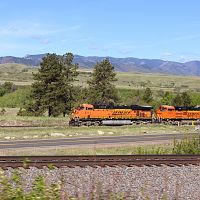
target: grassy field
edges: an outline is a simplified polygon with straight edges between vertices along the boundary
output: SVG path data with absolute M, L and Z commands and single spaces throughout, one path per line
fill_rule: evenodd
M 179 76 L 171 75 L 156 74 L 146 73 L 123 73 L 121 72 L 117 74 L 118 81 L 116 85 L 120 88 L 133 89 L 143 89 L 147 87 L 149 87 L 153 90 L 158 90 L 169 91 L 173 91 L 176 89 L 181 89 L 182 91 L 190 89 L 190 91 L 198 91 L 200 83 L 200 77 Z
M 86 147 L 79 148 L 81 147 L 75 148 L 56 147 L 52 148 L 38 148 L 14 149 L 16 150 L 10 149 L 6 149 L 0 150 L 0 156 L 5 156 L 5 155 L 9 156 L 13 155 L 22 156 L 51 155 L 103 155 L 121 155 L 142 154 L 170 154 L 172 150 L 173 145 L 169 143 L 170 144 L 165 144 L 159 145 L 161 144 L 155 145 L 137 145 L 133 146 L 133 145 L 126 146 L 106 147 L 102 148 L 102 147 L 98 148 L 94 146 Z
M 181 92 L 187 90 L 198 92 L 200 92 L 199 86 L 200 84 L 200 77 L 190 76 L 183 76 L 167 75 L 159 74 L 128 72 L 127 73 L 123 72 L 117 72 L 117 76 L 118 80 L 116 83 L 117 88 L 128 89 L 143 89 L 149 86 L 151 89 L 156 91 L 161 89 L 164 91 L 168 91 L 181 90 Z M 11 81 L 15 83 L 13 84 L 20 85 L 31 85 L 33 81 L 32 73 L 37 73 L 37 68 L 32 67 L 28 67 L 24 65 L 15 64 L 0 64 L 0 83 L 7 81 Z M 77 79 L 76 84 L 82 86 L 87 86 L 87 80 L 90 78 L 92 70 L 80 69 L 80 73 Z

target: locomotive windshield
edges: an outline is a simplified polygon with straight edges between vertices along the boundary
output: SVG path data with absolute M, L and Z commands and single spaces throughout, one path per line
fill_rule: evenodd
M 82 106 L 80 106 L 76 109 L 79 110 L 84 110 L 84 107 Z
M 93 110 L 94 106 L 93 108 L 93 105 L 89 104 L 84 104 L 80 105 L 77 109 L 78 110 Z

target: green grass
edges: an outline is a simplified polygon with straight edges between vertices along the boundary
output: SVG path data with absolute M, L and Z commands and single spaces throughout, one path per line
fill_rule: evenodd
M 4 125 L 11 126 L 15 125 L 30 126 L 36 126 L 38 127 L 22 128 L 6 128 L 0 127 L 0 139 L 3 140 L 7 138 L 10 139 L 26 139 L 47 138 L 82 137 L 107 136 L 133 135 L 156 134 L 161 134 L 184 133 L 189 133 L 194 132 L 194 126 L 179 126 L 181 127 L 169 125 L 147 124 L 142 125 L 122 126 L 104 126 L 94 127 L 96 126 L 89 127 L 85 126 L 79 127 L 69 127 L 68 125 L 69 117 L 61 117 L 51 118 L 45 116 L 43 117 L 30 117 L 8 116 L 0 116 L 0 126 Z M 55 136 L 54 133 L 59 133 L 63 136 Z
M 4 156 L 15 155 L 20 156 L 47 155 L 99 155 L 121 155 L 142 154 L 168 154 L 172 153 L 172 149 L 173 145 L 169 143 L 169 144 L 146 145 L 129 145 L 125 146 L 107 147 L 99 147 L 91 145 L 92 146 L 86 147 L 69 148 L 63 147 L 59 147 L 39 148 L 34 148 L 18 149 L 12 150 L 14 149 L 4 149 L 0 151 L 0 156 Z
M 30 87 L 26 87 L 24 88 L 18 89 L 15 91 L 11 93 L 6 93 L 4 96 L 0 97 L 0 107 L 8 107 L 10 108 L 23 107 L 26 101 L 26 98 L 30 92 Z
M 27 126 L 39 126 L 37 127 L 44 126 L 64 126 L 68 125 L 69 118 L 67 117 L 56 117 L 38 116 L 39 117 L 31 116 L 16 116 L 16 112 L 17 113 L 19 109 L 17 108 L 5 108 L 6 111 L 4 115 L 0 116 L 0 125 L 6 125 L 6 123 L 15 125 L 19 125 L 21 124 Z
M 190 76 L 185 76 L 165 75 L 161 74 L 141 73 L 134 73 L 128 72 L 130 73 L 126 73 L 120 72 L 122 73 L 117 73 L 118 82 L 117 83 L 117 87 L 121 88 L 132 89 L 143 89 L 147 87 L 149 87 L 153 90 L 158 90 L 162 89 L 164 91 L 173 91 L 177 88 L 181 89 L 182 91 L 190 89 L 191 90 L 196 91 L 198 88 L 199 83 L 200 85 L 200 77 Z

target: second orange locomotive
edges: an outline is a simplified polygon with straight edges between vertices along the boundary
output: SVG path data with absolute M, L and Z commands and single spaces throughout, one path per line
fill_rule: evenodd
M 156 110 L 155 114 L 157 121 L 161 122 L 162 121 L 174 121 L 191 120 L 199 120 L 200 118 L 200 107 L 196 107 L 178 106 L 174 106 L 162 105 L 164 106 L 160 106 L 159 109 Z

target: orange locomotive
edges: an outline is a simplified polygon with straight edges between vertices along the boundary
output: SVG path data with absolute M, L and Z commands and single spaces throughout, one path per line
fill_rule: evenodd
M 200 118 L 200 107 L 185 107 L 187 106 L 180 107 L 176 106 L 178 107 L 173 106 L 163 105 L 159 107 L 160 108 L 156 110 L 155 115 L 156 118 L 158 122 L 165 121 L 174 121 L 191 120 L 199 120 Z
M 150 106 L 140 106 L 136 105 L 126 106 L 117 106 L 97 105 L 87 104 L 83 104 L 81 105 L 75 109 L 71 115 L 71 118 L 69 124 L 74 126 L 87 125 L 130 125 L 137 121 L 151 121 L 152 119 L 152 107 Z

